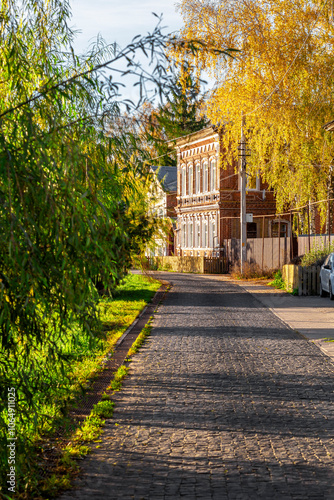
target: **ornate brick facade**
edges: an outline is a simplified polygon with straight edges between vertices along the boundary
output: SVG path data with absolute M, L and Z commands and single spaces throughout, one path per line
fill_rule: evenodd
M 176 255 L 211 256 L 219 256 L 224 244 L 224 239 L 240 238 L 240 202 L 239 175 L 235 166 L 228 163 L 224 157 L 224 151 L 222 150 L 220 133 L 214 127 L 210 127 L 173 141 L 177 151 L 177 235 L 175 249 Z M 262 237 L 263 231 L 265 236 L 271 236 L 275 231 L 276 223 L 273 217 L 264 221 L 262 215 L 274 215 L 276 206 L 273 193 L 268 191 L 266 185 L 258 178 L 251 180 L 246 196 L 246 206 L 250 221 L 247 225 L 248 238 Z M 288 221 L 281 220 L 280 224 L 281 230 L 289 231 Z

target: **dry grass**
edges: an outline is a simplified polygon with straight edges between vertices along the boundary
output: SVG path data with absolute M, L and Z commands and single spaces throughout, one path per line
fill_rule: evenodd
M 261 269 L 258 264 L 250 263 L 246 262 L 243 267 L 243 271 L 241 274 L 240 264 L 234 264 L 230 273 L 231 277 L 235 279 L 243 279 L 247 280 L 256 279 L 265 280 L 274 278 L 274 274 L 276 273 L 277 269 L 271 269 L 267 268 Z

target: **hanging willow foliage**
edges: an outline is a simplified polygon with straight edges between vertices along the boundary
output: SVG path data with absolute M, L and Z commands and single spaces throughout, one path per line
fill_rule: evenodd
M 23 2 L 3 0 L 0 12 L 0 317 L 0 422 L 1 472 L 7 472 L 6 426 L 8 422 L 6 412 L 8 388 L 14 387 L 17 395 L 17 426 L 36 426 L 49 415 L 39 415 L 39 410 L 48 399 L 58 397 L 62 389 L 55 376 L 49 377 L 50 372 L 59 371 L 59 381 L 64 377 L 68 356 L 63 353 L 63 345 L 68 341 L 75 343 L 78 332 L 85 333 L 93 344 L 101 327 L 97 311 L 98 296 L 95 284 L 112 290 L 125 274 L 131 263 L 132 255 L 140 254 L 159 228 L 158 222 L 147 209 L 147 197 L 150 187 L 147 159 L 136 137 L 130 133 L 110 135 L 110 123 L 120 113 L 119 86 L 108 73 L 106 77 L 98 70 L 113 69 L 119 59 L 127 63 L 126 71 L 137 76 L 140 94 L 144 95 L 146 82 L 157 83 L 167 77 L 165 64 L 159 62 L 166 40 L 158 28 L 150 35 L 135 40 L 123 50 L 98 44 L 87 57 L 77 57 L 72 47 L 73 34 L 68 27 L 70 12 L 67 0 L 27 0 Z M 136 63 L 137 51 L 147 56 L 153 65 L 151 76 Z M 26 445 L 18 435 L 17 450 L 23 452 Z

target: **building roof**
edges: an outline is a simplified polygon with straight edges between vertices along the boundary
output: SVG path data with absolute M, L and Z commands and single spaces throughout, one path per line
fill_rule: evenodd
M 151 166 L 151 168 L 156 174 L 159 181 L 163 188 L 167 192 L 172 192 L 177 191 L 177 166 Z
M 169 147 L 185 147 L 192 143 L 197 141 L 204 140 L 214 135 L 218 135 L 219 131 L 217 127 L 211 125 L 200 130 L 187 135 L 176 138 L 169 141 L 168 144 Z

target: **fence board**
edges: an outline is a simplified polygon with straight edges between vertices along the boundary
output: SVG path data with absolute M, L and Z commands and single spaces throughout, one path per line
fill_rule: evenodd
M 226 273 L 227 271 L 226 259 L 224 258 L 205 257 L 204 260 L 204 273 L 215 274 L 219 274 Z
M 283 269 L 283 278 L 286 284 L 289 291 L 292 291 L 293 289 L 298 288 L 298 295 L 317 295 L 319 292 L 320 276 L 320 272 L 321 266 L 315 266 L 305 267 L 294 265 L 286 265 Z
M 279 245 L 279 238 L 259 238 L 247 239 L 247 262 L 251 264 L 256 264 L 262 268 L 276 269 L 281 267 L 289 261 L 290 249 L 290 239 L 282 237 Z M 234 239 L 224 240 L 225 249 L 225 253 L 228 257 L 230 264 L 234 264 L 240 261 L 240 240 Z M 279 246 L 280 248 L 280 255 L 279 252 Z
M 302 270 L 301 266 L 298 266 L 298 295 L 303 295 L 302 282 Z
M 328 234 L 323 234 L 325 235 L 311 235 L 310 238 L 306 235 L 302 235 L 298 236 L 298 255 L 303 255 L 309 252 L 309 239 L 310 241 L 310 250 L 315 249 L 313 248 L 327 246 L 329 245 L 329 239 Z M 331 243 L 333 243 L 334 239 L 333 235 L 331 235 Z

